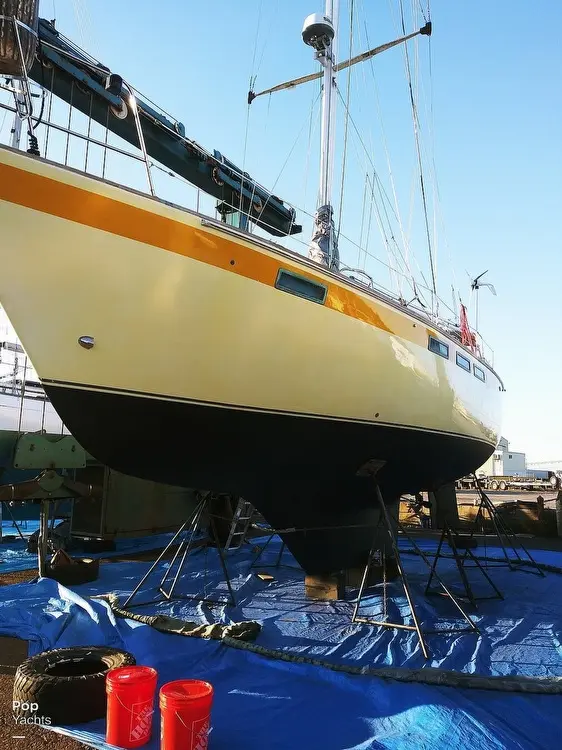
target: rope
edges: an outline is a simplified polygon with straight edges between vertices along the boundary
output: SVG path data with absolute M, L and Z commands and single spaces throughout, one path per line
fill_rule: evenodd
M 562 694 L 562 677 L 530 677 L 521 675 L 503 676 L 492 676 L 458 672 L 430 667 L 415 669 L 403 667 L 357 667 L 329 662 L 325 660 L 272 649 L 224 636 L 221 641 L 226 646 L 246 651 L 277 660 L 326 668 L 333 671 L 356 675 L 382 678 L 402 682 L 426 684 L 441 687 L 448 687 L 542 694 Z

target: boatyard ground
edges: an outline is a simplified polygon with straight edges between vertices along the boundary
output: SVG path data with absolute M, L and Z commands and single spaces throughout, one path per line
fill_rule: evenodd
M 431 686 L 338 672 L 320 666 L 269 658 L 217 642 L 160 633 L 146 625 L 113 618 L 106 604 L 90 596 L 114 590 L 122 600 L 145 572 L 156 550 L 147 550 L 143 544 L 129 541 L 101 563 L 99 581 L 69 590 L 48 579 L 28 584 L 35 571 L 15 570 L 0 577 L 0 635 L 20 637 L 25 643 L 3 640 L 0 662 L 7 665 L 0 680 L 2 714 L 1 740 L 4 747 L 31 746 L 72 750 L 83 746 L 105 748 L 103 720 L 80 726 L 59 728 L 66 736 L 37 728 L 25 729 L 26 740 L 14 740 L 10 723 L 11 670 L 29 652 L 69 645 L 106 644 L 132 651 L 139 662 L 157 667 L 160 681 L 189 676 L 209 679 L 215 687 L 211 747 L 235 749 L 306 747 L 334 750 L 374 747 L 409 748 L 555 748 L 562 726 L 557 708 L 559 696 Z M 312 602 L 304 596 L 303 575 L 286 552 L 280 568 L 265 568 L 275 579 L 269 584 L 259 579 L 249 567 L 256 539 L 242 550 L 229 553 L 228 559 L 237 598 L 237 607 L 224 609 L 188 602 L 143 607 L 136 611 L 166 613 L 200 622 L 256 620 L 263 625 L 256 645 L 290 656 L 319 659 L 343 667 L 403 667 L 452 669 L 465 674 L 547 676 L 561 675 L 562 576 L 549 572 L 543 579 L 530 572 L 490 569 L 490 573 L 506 599 L 482 601 L 472 615 L 483 633 L 428 636 L 431 659 L 425 664 L 414 634 L 351 623 L 352 602 Z M 428 572 L 418 557 L 406 553 L 410 542 L 400 539 L 404 562 L 424 625 L 460 626 L 449 602 L 422 595 Z M 181 592 L 196 593 L 205 582 L 211 591 L 225 591 L 214 550 L 199 550 L 181 581 Z M 524 541 L 538 561 L 562 567 L 562 539 L 539 539 L 526 536 Z M 416 530 L 415 539 L 427 553 L 435 550 L 438 532 Z M 275 538 L 259 564 L 273 565 L 280 545 Z M 454 566 L 443 560 L 443 574 L 450 585 L 458 585 Z M 377 614 L 380 598 L 368 596 L 364 614 Z M 404 597 L 398 596 L 389 606 L 405 615 Z M 485 586 L 472 571 L 471 580 L 476 592 L 486 593 Z M 141 601 L 153 597 L 149 583 Z M 2 559 L 7 559 L 9 545 L 2 545 Z M 157 750 L 156 738 L 146 748 Z M 500 551 L 487 547 L 492 556 Z M 24 561 L 12 558 L 16 567 Z

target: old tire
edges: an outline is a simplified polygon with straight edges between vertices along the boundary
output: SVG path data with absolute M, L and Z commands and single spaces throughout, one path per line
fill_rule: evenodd
M 492 481 L 490 485 L 490 489 L 493 491 L 497 491 L 498 487 L 498 484 L 496 480 Z
M 500 491 L 504 491 L 507 489 L 507 485 L 505 481 L 501 481 L 499 485 L 499 487 Z
M 24 661 L 17 669 L 14 681 L 13 700 L 19 702 L 19 706 L 14 708 L 14 716 L 18 718 L 35 716 L 49 718 L 52 725 L 69 725 L 81 723 L 105 717 L 107 702 L 105 688 L 105 680 L 108 670 L 119 667 L 135 665 L 136 661 L 133 655 L 127 652 L 107 647 L 72 647 L 45 651 Z M 36 708 L 29 704 L 38 704 Z

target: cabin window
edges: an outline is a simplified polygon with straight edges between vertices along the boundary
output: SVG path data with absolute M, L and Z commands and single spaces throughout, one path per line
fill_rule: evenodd
M 430 335 L 429 340 L 429 350 L 445 358 L 449 359 L 449 346 L 443 342 L 437 339 Z
M 457 365 L 468 372 L 470 372 L 471 368 L 471 364 L 469 359 L 463 355 L 457 352 L 456 355 L 456 361 Z
M 485 382 L 486 376 L 485 377 L 485 372 L 479 367 L 475 365 L 474 366 L 473 370 L 474 372 L 474 376 L 483 382 Z
M 322 284 L 308 278 L 286 270 L 281 268 L 278 273 L 275 285 L 277 289 L 287 292 L 320 304 L 324 304 L 327 293 L 327 287 Z

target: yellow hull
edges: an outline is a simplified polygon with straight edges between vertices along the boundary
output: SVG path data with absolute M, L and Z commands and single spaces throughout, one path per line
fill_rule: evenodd
M 471 437 L 495 445 L 499 423 L 500 380 L 490 369 L 484 384 L 458 366 L 428 351 L 428 328 L 425 324 L 315 267 L 314 272 L 296 257 L 276 253 L 218 229 L 201 226 L 201 217 L 3 148 L 0 153 L 2 252 L 0 299 L 43 380 L 116 389 L 244 407 L 415 427 Z M 329 286 L 326 306 L 275 289 L 271 266 L 286 268 L 317 279 Z M 55 215 L 57 186 L 66 188 L 65 218 Z M 95 347 L 90 352 L 80 347 L 77 339 L 85 334 L 95 337 Z M 152 220 L 160 222 L 159 246 L 155 248 Z M 132 217 L 137 222 L 134 240 L 126 224 Z
M 271 494 L 271 484 L 287 489 L 297 482 L 351 476 L 367 459 L 385 460 L 384 480 L 394 493 L 432 487 L 480 466 L 493 450 L 499 435 L 502 384 L 497 375 L 463 348 L 408 311 L 288 251 L 206 220 L 196 214 L 3 147 L 0 151 L 0 299 L 61 418 L 89 452 L 119 470 L 158 481 L 225 490 Z M 277 288 L 280 269 L 309 280 L 325 288 L 325 299 L 317 303 Z M 485 383 L 455 364 L 457 351 L 485 370 Z M 438 356 L 427 348 L 430 334 L 449 344 L 449 359 Z M 93 348 L 84 348 L 78 341 L 85 336 L 94 338 Z

